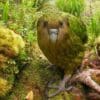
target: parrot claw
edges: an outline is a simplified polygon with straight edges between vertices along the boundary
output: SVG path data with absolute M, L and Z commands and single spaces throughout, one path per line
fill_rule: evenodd
M 71 86 L 67 88 L 66 89 L 66 84 L 68 81 L 70 77 L 66 76 L 64 76 L 64 78 L 60 83 L 60 85 L 56 86 L 52 86 L 51 83 L 52 83 L 51 81 L 48 85 L 48 89 L 46 93 L 47 97 L 50 98 L 51 98 L 61 93 L 61 92 L 68 91 L 69 91 L 73 88 Z M 48 90 L 51 89 L 56 89 L 58 90 L 53 93 L 49 95 L 48 94 Z
M 74 84 L 72 83 L 75 83 L 80 82 L 88 86 L 94 90 L 98 93 L 100 94 L 100 85 L 95 82 L 92 78 L 92 75 L 98 75 L 96 76 L 100 75 L 100 70 L 96 69 L 87 69 L 89 70 L 85 70 L 77 74 L 72 77 L 64 76 L 64 78 L 61 82 L 59 86 L 52 86 L 50 82 L 48 85 L 48 90 L 46 94 L 47 97 L 50 98 L 51 98 L 61 93 L 62 92 L 66 91 L 69 92 L 72 90 L 73 90 L 73 86 L 70 86 Z M 51 95 L 49 89 L 57 89 L 57 91 L 52 94 Z M 48 92 L 49 90 L 49 94 L 48 96 Z M 67 84 L 67 88 L 66 86 Z

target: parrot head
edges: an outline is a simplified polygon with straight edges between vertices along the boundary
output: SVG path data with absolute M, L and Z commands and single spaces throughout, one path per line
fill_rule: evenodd
M 42 35 L 48 35 L 49 39 L 49 41 L 51 41 L 52 43 L 56 43 L 56 41 L 59 40 L 57 39 L 62 37 L 63 39 L 64 34 L 68 34 L 69 25 L 68 20 L 64 18 L 61 14 L 53 14 L 52 16 L 48 15 L 49 16 L 45 15 L 47 16 L 43 16 L 38 20 L 37 27 L 39 31 L 38 33 Z

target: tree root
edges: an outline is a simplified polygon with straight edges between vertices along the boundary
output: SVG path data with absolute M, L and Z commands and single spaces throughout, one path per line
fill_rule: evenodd
M 91 77 L 93 75 L 100 75 L 100 70 L 98 69 L 90 69 L 86 70 L 78 74 L 71 79 L 71 83 L 78 82 L 80 82 L 88 86 L 94 90 L 98 93 L 100 94 L 100 85 L 95 82 Z

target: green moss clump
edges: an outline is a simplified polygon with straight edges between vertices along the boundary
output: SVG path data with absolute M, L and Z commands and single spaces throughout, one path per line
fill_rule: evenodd
M 20 35 L 16 34 L 11 30 L 6 28 L 0 27 L 0 51 L 4 54 L 10 57 L 13 57 L 18 55 L 20 51 L 20 50 L 24 48 L 25 44 L 23 40 Z
M 13 57 L 17 57 L 18 58 L 22 51 L 24 51 L 25 44 L 21 36 L 17 34 L 15 34 L 12 30 L 2 27 L 0 27 L 0 98 L 4 96 L 6 96 L 7 93 L 10 92 L 12 88 L 15 81 L 15 75 L 18 74 L 19 70 L 18 66 L 20 66 L 16 63 L 16 59 Z
M 9 90 L 9 88 L 10 90 L 12 86 L 9 84 L 8 84 L 7 80 L 4 79 L 0 77 L 0 96 L 5 96 L 5 95 Z
M 0 97 L 5 96 L 6 96 L 7 93 L 11 91 L 10 90 L 12 89 L 15 79 L 15 75 L 19 72 L 19 70 L 17 66 L 15 61 L 11 59 L 4 56 L 5 55 L 0 54 Z

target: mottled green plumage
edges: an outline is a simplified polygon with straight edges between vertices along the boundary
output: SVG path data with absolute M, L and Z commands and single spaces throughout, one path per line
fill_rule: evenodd
M 38 36 L 38 41 L 40 48 L 51 63 L 56 65 L 64 69 L 65 73 L 71 73 L 81 64 L 85 49 L 84 44 L 87 40 L 86 28 L 82 21 L 80 20 L 76 17 L 70 14 L 66 13 L 60 12 L 57 10 L 53 10 L 53 7 L 50 11 L 50 9 L 46 11 L 45 12 L 42 17 L 41 16 L 38 22 L 37 30 Z M 51 29 L 56 29 L 58 30 L 58 34 L 56 42 L 54 44 L 50 39 L 49 32 L 48 30 Z

